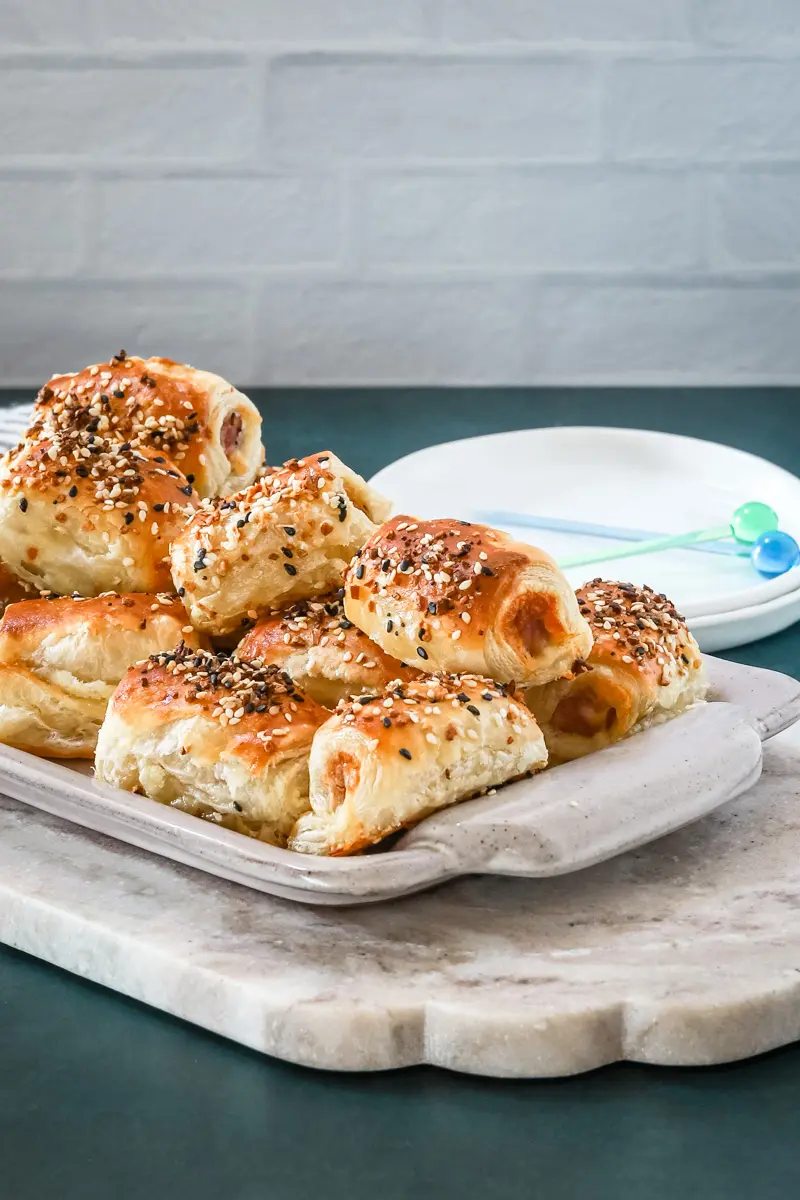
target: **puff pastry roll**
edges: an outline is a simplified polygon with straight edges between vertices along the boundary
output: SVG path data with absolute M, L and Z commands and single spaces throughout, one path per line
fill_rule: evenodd
M 110 696 L 130 665 L 154 651 L 175 646 L 183 639 L 195 646 L 198 638 L 186 625 L 186 615 L 176 598 L 165 595 L 110 595 L 89 599 L 60 598 L 31 600 L 9 605 L 0 623 L 0 742 L 43 756 L 91 759 Z
M 486 526 L 453 520 L 418 521 L 408 516 L 396 516 L 378 529 L 350 564 L 345 581 L 345 607 L 347 616 L 384 650 L 426 671 L 467 671 L 529 687 L 566 674 L 576 659 L 588 655 L 592 642 L 589 624 L 580 613 L 574 593 L 553 560 L 540 549 L 512 541 L 507 535 Z
M 290 838 L 290 848 L 307 854 L 342 855 L 354 853 L 442 808 L 545 767 L 548 755 L 542 735 L 529 710 L 502 687 L 474 675 L 426 677 L 406 684 L 394 683 L 378 695 L 344 702 L 315 735 L 310 760 L 310 811 L 299 818 Z
M 339 586 L 348 561 L 386 515 L 389 504 L 334 455 L 327 452 L 288 462 L 279 470 L 262 478 L 247 490 L 224 500 L 205 500 L 171 548 L 172 577 L 194 626 L 219 636 L 250 626 L 260 615 L 297 600 L 317 596 Z
M 261 837 L 278 842 L 284 841 L 298 814 L 308 807 L 308 758 L 312 737 L 329 713 L 299 691 L 291 679 L 276 667 L 266 667 L 182 646 L 170 653 L 156 655 L 130 669 L 113 695 L 97 744 L 96 777 L 120 788 L 142 792 L 152 798 L 200 816 L 238 817 Z
M 664 595 L 630 584 L 605 581 L 596 578 L 576 592 L 581 612 L 590 622 L 595 642 L 586 662 L 576 663 L 572 676 L 527 691 L 526 700 L 541 725 L 553 763 L 568 761 L 606 747 L 654 723 L 677 715 L 706 696 L 707 686 L 701 653 L 683 618 Z
M 0 616 L 9 605 L 24 600 L 38 597 L 38 592 L 31 585 L 26 583 L 13 573 L 6 564 L 0 561 Z
M 130 441 L 136 446 L 148 447 L 171 458 L 201 496 L 227 494 L 248 486 L 258 473 L 263 457 L 260 414 L 251 401 L 221 377 L 163 358 L 141 358 L 120 352 L 108 363 L 94 365 L 76 373 L 53 377 L 40 392 L 34 410 L 34 420 L 29 436 L 34 439 L 62 431 L 70 432 L 87 430 L 118 441 Z
M 81 431 L 23 444 L 0 461 L 0 557 L 20 578 L 42 590 L 91 596 L 107 591 L 144 592 L 173 591 L 167 558 L 170 541 L 186 523 L 186 509 L 193 510 L 199 499 L 186 479 L 166 457 L 149 448 L 135 448 L 129 443 L 115 443 L 95 433 Z
M 373 643 L 346 618 L 340 590 L 315 600 L 305 600 L 263 618 L 243 638 L 235 651 L 239 657 L 281 667 L 317 702 L 333 709 L 340 700 L 383 687 L 395 679 L 408 680 L 419 677 L 420 672 L 393 659 Z

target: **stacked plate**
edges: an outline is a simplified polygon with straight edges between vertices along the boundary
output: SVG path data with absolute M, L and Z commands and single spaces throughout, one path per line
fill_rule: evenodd
M 738 506 L 753 499 L 769 504 L 779 514 L 781 528 L 800 541 L 800 479 L 764 460 L 737 449 L 677 435 L 615 428 L 569 427 L 528 430 L 485 436 L 430 447 L 394 462 L 370 481 L 394 501 L 395 510 L 423 517 L 446 516 L 495 524 L 521 540 L 542 546 L 557 559 L 618 550 L 622 542 L 552 527 L 561 524 L 635 528 L 649 534 L 670 535 L 727 523 Z M 732 542 L 714 547 L 674 550 L 566 571 L 575 586 L 596 575 L 629 580 L 667 594 L 685 615 L 703 650 L 711 652 L 741 645 L 783 630 L 800 618 L 800 566 L 771 581 L 758 575 L 746 554 L 738 554 Z

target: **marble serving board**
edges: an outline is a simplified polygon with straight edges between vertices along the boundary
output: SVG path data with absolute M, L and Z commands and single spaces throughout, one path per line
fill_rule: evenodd
M 363 1072 L 426 1063 L 481 1075 L 528 1077 L 568 1075 L 621 1059 L 672 1065 L 699 1065 L 744 1058 L 800 1038 L 800 726 L 766 744 L 762 777 L 752 789 L 681 831 L 580 872 L 550 879 L 466 878 L 390 903 L 332 910 L 296 904 L 203 874 L 7 799 L 0 799 L 0 941 L 264 1053 L 312 1067 Z
M 783 675 L 708 659 L 713 700 L 598 754 L 499 789 L 496 795 L 454 806 L 419 823 L 390 849 L 348 858 L 330 858 L 298 854 L 231 832 L 149 799 L 116 789 L 92 779 L 88 763 L 78 770 L 0 746 L 0 789 L 6 795 L 137 847 L 261 891 L 314 904 L 371 903 L 414 892 L 458 876 L 481 873 L 541 878 L 578 870 L 648 842 L 697 819 L 754 785 L 762 768 L 762 742 L 800 716 L 800 684 Z

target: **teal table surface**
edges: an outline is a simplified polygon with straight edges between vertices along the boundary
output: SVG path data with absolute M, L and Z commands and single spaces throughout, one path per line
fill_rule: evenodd
M 611 1200 L 684 1196 L 712 1200 L 784 1200 L 799 1188 L 800 1045 L 745 1063 L 705 1069 L 663 1069 L 623 1063 L 568 1080 L 519 1082 L 483 1080 L 422 1068 L 365 1077 L 317 1073 L 270 1060 L 10 950 L 0 950 L 0 1200 L 154 1200 L 185 1196 L 197 1200 L 367 1200 L 557 1197 Z M 659 429 L 722 441 L 761 454 L 800 475 L 800 390 L 481 390 L 279 391 L 255 393 L 265 417 L 265 440 L 270 461 L 329 447 L 366 476 L 402 455 L 432 443 L 489 432 L 545 425 L 590 424 Z M 800 675 L 800 627 L 732 653 L 730 657 Z

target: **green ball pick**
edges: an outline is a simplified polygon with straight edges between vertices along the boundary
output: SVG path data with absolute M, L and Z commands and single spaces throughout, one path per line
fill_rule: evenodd
M 778 529 L 779 521 L 777 514 L 771 507 L 761 502 L 750 501 L 737 508 L 733 515 L 731 522 L 731 530 L 735 539 L 744 543 L 751 544 L 764 534 Z

